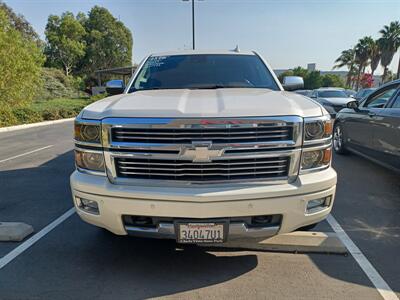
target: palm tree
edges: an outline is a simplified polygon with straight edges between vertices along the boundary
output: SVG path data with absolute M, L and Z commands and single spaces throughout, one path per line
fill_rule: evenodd
M 381 57 L 381 52 L 377 40 L 373 41 L 369 46 L 370 48 L 370 61 L 371 75 L 373 76 L 375 71 L 377 68 L 379 64 Z
M 335 61 L 334 69 L 338 68 L 347 67 L 348 71 L 346 79 L 346 85 L 350 87 L 351 85 L 352 87 L 352 78 L 354 74 L 355 66 L 355 50 L 354 48 L 350 48 L 341 52 L 341 54 Z
M 382 36 L 378 41 L 379 47 L 381 50 L 381 64 L 384 69 L 384 72 L 381 80 L 385 81 L 388 71 L 388 66 L 391 62 L 395 53 L 400 46 L 400 22 L 394 21 L 389 24 L 384 26 L 384 27 L 380 32 Z M 400 58 L 399 63 L 398 76 L 400 76 Z
M 369 36 L 367 36 L 363 38 L 359 40 L 359 41 L 355 47 L 355 59 L 358 65 L 357 79 L 356 86 L 356 90 L 358 90 L 360 81 L 361 73 L 364 72 L 366 67 L 367 67 L 370 55 L 370 45 L 374 43 L 374 40 Z

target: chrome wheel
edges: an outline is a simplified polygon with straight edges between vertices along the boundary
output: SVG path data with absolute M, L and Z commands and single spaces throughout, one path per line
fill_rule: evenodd
M 343 153 L 344 151 L 344 147 L 343 134 L 340 125 L 336 125 L 334 130 L 333 143 L 333 147 L 336 153 Z

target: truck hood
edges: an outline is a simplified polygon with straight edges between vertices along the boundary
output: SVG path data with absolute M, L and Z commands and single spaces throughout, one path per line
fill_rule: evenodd
M 259 116 L 272 116 L 295 115 L 303 117 L 321 116 L 324 112 L 322 107 L 314 101 L 306 97 L 289 92 L 279 91 L 273 91 L 268 89 L 248 88 L 228 88 L 226 89 L 199 89 L 195 90 L 185 89 L 154 90 L 140 91 L 129 94 L 118 95 L 109 97 L 96 102 L 86 107 L 83 111 L 81 117 L 87 119 L 101 119 L 111 117 L 122 117 L 126 118 L 143 117 L 163 118 L 202 117 L 236 117 Z
M 349 98 L 318 98 L 321 99 L 332 104 L 333 105 L 345 105 L 349 102 L 351 101 L 355 101 L 355 99 L 353 98 L 347 97 Z

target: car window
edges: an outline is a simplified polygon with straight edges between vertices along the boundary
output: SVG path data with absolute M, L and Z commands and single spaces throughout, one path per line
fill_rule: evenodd
M 400 93 L 398 94 L 396 99 L 391 107 L 392 108 L 400 108 Z
M 385 105 L 395 92 L 396 91 L 398 86 L 392 86 L 394 87 L 390 87 L 377 94 L 373 96 L 367 100 L 364 106 L 366 107 L 373 108 L 381 108 L 385 106 Z
M 348 97 L 346 93 L 344 91 L 338 90 L 332 90 L 328 91 L 319 91 L 318 93 L 318 97 L 325 98 L 346 98 Z

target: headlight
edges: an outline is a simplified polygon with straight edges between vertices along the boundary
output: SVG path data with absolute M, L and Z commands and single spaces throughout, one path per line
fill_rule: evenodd
M 330 165 L 332 153 L 332 148 L 329 146 L 328 148 L 315 150 L 313 149 L 308 150 L 304 149 L 302 155 L 301 166 L 301 170 L 319 169 L 324 167 L 328 167 Z
M 96 122 L 95 124 L 81 123 L 77 120 L 75 123 L 75 139 L 78 141 L 90 143 L 95 143 L 100 144 L 101 142 L 101 133 L 100 124 Z
M 332 136 L 333 124 L 333 123 L 329 116 L 322 116 L 324 117 L 314 118 L 305 118 L 305 122 L 304 129 L 305 134 L 304 135 L 305 143 L 310 143 L 319 142 L 318 140 L 329 138 Z
M 81 150 L 75 149 L 75 158 L 76 166 L 79 168 L 92 171 L 103 172 L 105 171 L 104 157 L 102 152 L 98 151 L 93 151 Z

